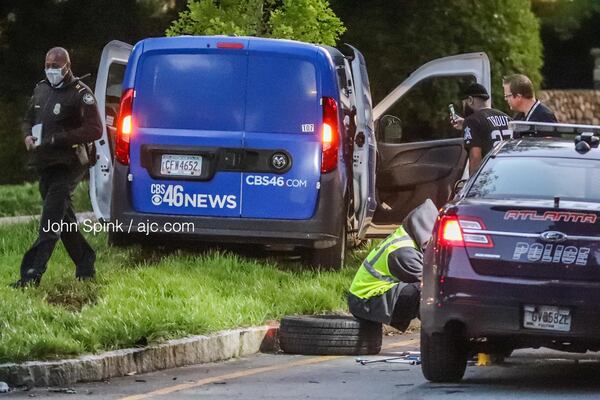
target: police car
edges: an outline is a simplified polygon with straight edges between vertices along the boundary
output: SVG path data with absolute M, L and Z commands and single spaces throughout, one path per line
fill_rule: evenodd
M 393 131 L 395 121 L 383 115 L 420 81 L 439 76 L 468 76 L 490 88 L 489 58 L 480 52 L 435 60 L 421 67 L 373 109 L 365 61 L 360 51 L 348 45 L 344 50 L 286 40 L 217 36 L 144 39 L 134 46 L 113 40 L 102 53 L 95 90 L 105 127 L 102 139 L 97 142 L 98 161 L 90 172 L 90 197 L 97 218 L 123 228 L 109 233 L 110 242 L 123 244 L 152 238 L 257 244 L 278 248 L 299 250 L 309 264 L 336 267 L 342 266 L 348 237 L 355 239 L 389 234 L 402 220 L 407 213 L 427 198 L 432 198 L 441 206 L 447 199 L 453 182 L 462 175 L 466 158 L 461 138 L 407 143 L 376 143 L 377 129 Z
M 437 382 L 461 380 L 469 355 L 480 352 L 506 356 L 514 349 L 541 346 L 572 352 L 596 351 L 600 349 L 600 248 L 600 153 L 598 147 L 600 127 L 551 124 L 511 123 L 519 131 L 531 131 L 580 132 L 575 140 L 528 137 L 503 142 L 487 156 L 481 167 L 453 201 L 444 206 L 440 213 L 430 245 L 426 250 L 420 315 L 422 324 L 421 335 L 422 369 L 426 379 Z

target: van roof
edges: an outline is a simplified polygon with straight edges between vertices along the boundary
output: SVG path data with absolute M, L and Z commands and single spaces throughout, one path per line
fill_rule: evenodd
M 244 45 L 243 49 L 252 51 L 254 49 L 266 50 L 270 52 L 295 53 L 303 54 L 314 53 L 323 48 L 317 45 L 292 40 L 251 37 L 237 37 L 220 35 L 218 36 L 184 36 L 168 37 L 150 38 L 142 40 L 138 44 L 143 46 L 143 52 L 158 50 L 181 50 L 198 49 L 217 48 L 217 43 L 240 43 Z

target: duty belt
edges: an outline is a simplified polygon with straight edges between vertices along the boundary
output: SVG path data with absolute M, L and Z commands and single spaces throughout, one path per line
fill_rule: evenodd
M 397 283 L 401 281 L 391 276 L 386 276 L 377 271 L 373 266 L 379 259 L 386 250 L 391 246 L 400 242 L 407 241 L 412 241 L 406 234 L 404 236 L 394 239 L 387 243 L 380 249 L 372 260 L 365 259 L 362 264 L 371 275 L 377 279 L 390 283 Z

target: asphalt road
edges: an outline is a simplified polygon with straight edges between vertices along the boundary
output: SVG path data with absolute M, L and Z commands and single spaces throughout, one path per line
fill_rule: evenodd
M 517 350 L 505 363 L 486 367 L 469 366 L 464 380 L 458 384 L 431 384 L 424 379 L 419 366 L 393 363 L 375 363 L 361 366 L 353 357 L 322 357 L 279 354 L 260 354 L 239 360 L 181 368 L 142 375 L 114 379 L 108 382 L 75 385 L 71 388 L 77 393 L 61 393 L 65 388 L 40 388 L 29 391 L 12 392 L 0 398 L 115 399 L 139 400 L 144 399 L 322 399 L 375 399 L 379 400 L 418 399 L 571 399 L 600 398 L 600 353 L 574 355 L 542 349 L 542 350 Z M 418 350 L 418 336 L 413 334 L 385 337 L 383 354 L 367 358 L 378 359 L 401 351 Z

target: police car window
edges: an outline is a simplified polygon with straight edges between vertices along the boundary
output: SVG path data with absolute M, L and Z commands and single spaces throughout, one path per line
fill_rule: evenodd
M 437 77 L 425 79 L 409 90 L 386 114 L 396 117 L 400 120 L 400 126 L 395 130 L 377 126 L 377 141 L 387 143 L 409 143 L 462 137 L 462 132 L 453 128 L 449 122 L 448 104 L 453 104 L 457 112 L 462 115 L 459 96 L 460 90 L 476 80 L 471 76 L 460 76 L 458 77 Z M 400 134 L 394 134 L 397 130 Z
M 587 159 L 516 157 L 497 157 L 488 161 L 480 172 L 466 197 L 487 198 L 517 198 L 552 199 L 557 196 L 564 200 L 585 201 L 600 201 L 600 161 Z
M 140 127 L 213 130 L 226 131 L 239 131 L 243 130 L 246 67 L 247 63 L 245 54 L 214 54 L 198 53 L 184 54 L 149 54 L 141 60 L 140 72 L 136 81 L 137 94 L 134 103 L 134 111 Z
M 275 56 L 269 56 L 251 55 L 248 61 L 248 80 L 246 118 L 246 130 L 250 132 L 281 133 L 313 133 L 319 116 L 319 103 L 317 89 L 316 69 L 313 63 L 304 59 Z

